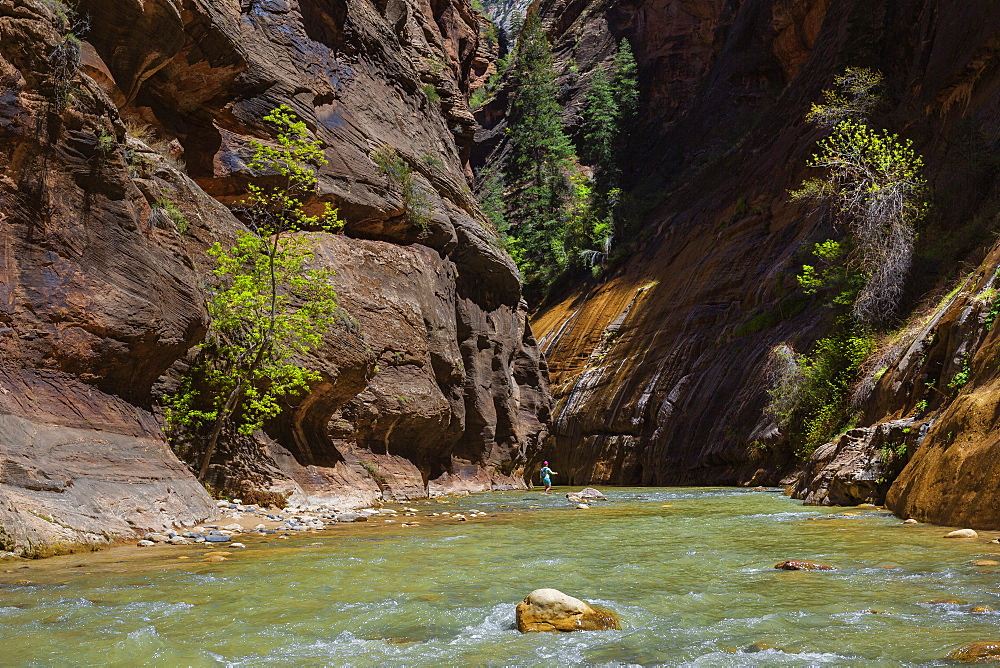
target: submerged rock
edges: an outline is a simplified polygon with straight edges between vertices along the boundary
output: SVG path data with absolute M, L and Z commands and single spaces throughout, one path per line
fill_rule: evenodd
M 996 610 L 992 607 L 987 605 L 978 605 L 971 608 L 970 612 L 979 614 L 986 613 L 994 612 Z
M 762 641 L 757 641 L 747 647 L 744 651 L 748 653 L 755 653 L 770 650 L 774 650 L 784 652 L 788 652 L 783 646 L 778 646 Z
M 949 533 L 944 536 L 946 538 L 977 538 L 978 534 L 975 530 L 971 529 L 959 529 Z
M 775 564 L 774 568 L 778 569 L 795 571 L 802 570 L 809 570 L 830 571 L 839 570 L 838 568 L 831 565 L 819 562 L 800 560 L 786 560 Z
M 971 562 L 973 566 L 1000 566 L 1000 561 L 992 559 L 979 559 Z
M 967 663 L 979 663 L 994 662 L 1000 659 L 1000 642 L 996 641 L 981 641 L 971 643 L 949 653 L 946 658 L 956 661 Z
M 539 589 L 530 593 L 516 608 L 517 627 L 520 632 L 598 630 L 621 629 L 617 616 L 611 611 L 593 607 L 583 601 L 570 596 L 554 589 Z

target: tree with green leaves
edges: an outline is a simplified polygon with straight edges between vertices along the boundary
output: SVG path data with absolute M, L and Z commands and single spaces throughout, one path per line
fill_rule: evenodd
M 880 72 L 866 68 L 847 68 L 844 73 L 834 77 L 834 88 L 822 91 L 820 103 L 813 103 L 805 119 L 821 127 L 833 128 L 843 121 L 866 122 L 873 110 L 883 102 L 882 88 L 884 79 Z
M 511 150 L 505 171 L 507 185 L 517 194 L 517 202 L 508 213 L 508 219 L 518 221 L 509 229 L 508 246 L 524 277 L 527 291 L 537 296 L 568 263 L 564 244 L 564 207 L 571 194 L 569 175 L 575 161 L 573 149 L 563 129 L 551 49 L 537 13 L 530 12 L 524 24 L 511 70 L 512 95 L 508 117 L 508 133 Z
M 591 78 L 582 113 L 582 135 L 581 154 L 584 160 L 595 167 L 597 191 L 605 196 L 617 186 L 629 152 L 631 133 L 637 119 L 639 95 L 638 90 L 637 66 L 628 41 L 623 38 L 610 69 L 610 74 L 600 67 L 596 68 Z
M 821 293 L 834 321 L 827 336 L 817 341 L 808 355 L 798 356 L 786 346 L 772 351 L 772 360 L 781 370 L 772 387 L 770 412 L 797 445 L 797 454 L 804 457 L 851 421 L 851 389 L 858 382 L 864 363 L 876 346 L 874 333 L 897 309 L 911 262 L 917 223 L 926 215 L 926 182 L 921 174 L 923 162 L 909 141 L 901 141 L 896 135 L 867 126 L 868 116 L 880 102 L 881 73 L 854 67 L 834 79 L 835 89 L 824 91 L 820 103 L 812 105 L 806 119 L 833 132 L 818 142 L 818 151 L 806 162 L 809 167 L 824 170 L 821 176 L 805 180 L 799 189 L 790 192 L 791 200 L 812 200 L 822 203 L 845 233 L 841 241 L 827 240 L 813 246 L 814 262 L 804 265 L 798 280 L 806 294 Z
M 638 68 L 631 46 L 627 39 L 622 38 L 612 66 L 612 89 L 619 108 L 619 126 L 623 134 L 627 134 L 638 117 L 639 105 Z
M 620 124 L 621 112 L 612 82 L 602 67 L 598 67 L 592 75 L 589 88 L 584 100 L 584 107 L 582 115 L 582 138 L 581 155 L 584 160 L 595 166 L 599 190 L 608 190 L 617 182 L 619 170 L 618 159 L 619 155 L 618 144 L 623 129 Z
M 843 121 L 835 126 L 833 134 L 818 143 L 819 151 L 807 163 L 810 167 L 824 169 L 824 176 L 806 180 L 801 188 L 790 193 L 792 199 L 816 199 L 829 203 L 835 216 L 849 227 L 851 252 L 845 257 L 848 267 L 862 278 L 863 286 L 857 293 L 852 309 L 855 319 L 866 325 L 879 324 L 895 311 L 903 292 L 903 286 L 911 264 L 917 223 L 926 213 L 926 181 L 921 174 L 923 160 L 913 149 L 910 141 L 900 141 L 897 135 L 872 129 L 861 123 Z
M 235 244 L 228 248 L 217 242 L 207 252 L 216 262 L 217 285 L 213 289 L 209 304 L 212 326 L 195 364 L 182 380 L 179 391 L 165 399 L 167 423 L 174 430 L 182 428 L 193 434 L 208 430 L 198 478 L 204 480 L 220 437 L 227 427 L 246 436 L 280 413 L 282 399 L 302 394 L 320 375 L 297 364 L 296 358 L 320 344 L 338 315 L 337 296 L 330 282 L 332 270 L 307 268 L 313 257 L 311 238 L 304 230 L 333 231 L 341 225 L 336 213 L 328 204 L 319 214 L 306 214 L 304 199 L 314 194 L 317 182 L 316 169 L 327 163 L 319 141 L 310 138 L 307 126 L 284 104 L 263 118 L 277 127 L 276 145 L 254 142 L 249 168 L 266 179 L 267 185 L 251 184 L 239 208 L 250 230 L 238 232 Z

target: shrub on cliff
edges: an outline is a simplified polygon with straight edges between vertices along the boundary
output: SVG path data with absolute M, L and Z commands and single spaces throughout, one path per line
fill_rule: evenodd
M 866 121 L 874 109 L 883 102 L 882 91 L 883 77 L 881 73 L 867 68 L 847 68 L 844 73 L 834 78 L 834 88 L 822 91 L 820 102 L 812 105 L 805 118 L 807 121 L 823 127 L 833 128 L 845 121 L 861 122 Z
M 304 213 L 304 198 L 314 193 L 317 180 L 314 166 L 327 163 L 319 142 L 310 139 L 305 125 L 284 104 L 263 118 L 278 127 L 277 147 L 255 142 L 249 168 L 268 175 L 275 186 L 251 185 L 239 209 L 251 230 L 240 232 L 233 247 L 215 243 L 207 253 L 216 260 L 215 274 L 219 281 L 208 302 L 213 324 L 196 362 L 182 381 L 179 391 L 165 400 L 168 425 L 175 431 L 185 429 L 196 436 L 207 429 L 198 478 L 204 479 L 219 439 L 225 427 L 247 436 L 281 411 L 280 399 L 303 393 L 320 375 L 297 364 L 295 358 L 321 343 L 338 314 L 337 298 L 330 281 L 330 269 L 307 269 L 313 254 L 308 236 L 291 233 L 308 229 L 332 230 L 340 224 L 334 211 L 328 206 L 317 216 Z
M 792 200 L 814 199 L 826 205 L 834 218 L 833 223 L 846 231 L 842 240 L 828 240 L 814 245 L 814 263 L 804 265 L 798 280 L 806 294 L 821 293 L 834 316 L 829 334 L 818 341 L 808 355 L 798 356 L 789 350 L 795 361 L 795 373 L 778 376 L 772 385 L 769 412 L 775 417 L 800 456 L 806 455 L 851 422 L 850 389 L 857 383 L 863 363 L 874 350 L 874 332 L 890 318 L 898 306 L 912 259 L 917 223 L 926 215 L 926 182 L 921 174 L 923 159 L 912 149 L 912 143 L 866 125 L 868 115 L 880 102 L 881 73 L 854 67 L 835 79 L 835 90 L 824 91 L 822 102 L 813 105 L 806 118 L 819 126 L 832 128 L 832 134 L 818 142 L 818 151 L 807 163 L 808 167 L 825 170 L 823 176 L 806 180 L 799 189 L 789 192 Z
M 923 159 L 914 152 L 910 141 L 901 142 L 896 135 L 876 130 L 852 121 L 843 121 L 836 126 L 833 135 L 819 142 L 819 151 L 806 163 L 811 167 L 825 169 L 827 175 L 805 181 L 800 189 L 790 192 L 792 199 L 818 199 L 828 202 L 837 218 L 848 225 L 851 250 L 846 259 L 847 265 L 864 279 L 864 285 L 858 292 L 851 312 L 858 322 L 868 325 L 880 324 L 897 307 L 912 260 L 916 224 L 926 213 L 925 193 L 927 184 L 921 173 Z

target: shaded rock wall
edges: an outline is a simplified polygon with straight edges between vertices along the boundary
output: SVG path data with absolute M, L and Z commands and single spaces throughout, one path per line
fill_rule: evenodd
M 775 425 L 764 417 L 767 352 L 782 341 L 805 351 L 828 324 L 822 307 L 799 291 L 795 279 L 812 243 L 836 234 L 820 216 L 787 203 L 786 191 L 807 175 L 803 165 L 819 133 L 801 120 L 809 105 L 845 66 L 870 66 L 885 72 L 890 104 L 872 122 L 912 137 L 927 160 L 927 171 L 935 191 L 935 213 L 922 230 L 906 306 L 910 310 L 929 289 L 952 278 L 961 260 L 980 261 L 996 211 L 995 164 L 972 145 L 995 146 L 998 126 L 997 19 L 989 4 L 926 0 L 918 3 L 749 0 L 741 3 L 679 0 L 664 2 L 555 2 L 543 4 L 570 105 L 567 121 L 574 122 L 591 64 L 608 61 L 612 46 L 623 36 L 631 39 L 640 67 L 643 142 L 633 180 L 656 204 L 645 217 L 637 252 L 605 280 L 576 287 L 534 316 L 533 324 L 550 365 L 557 406 L 545 456 L 569 481 L 644 484 L 777 482 L 787 462 L 774 461 L 759 447 L 782 438 Z M 880 400 L 867 399 L 864 427 L 890 417 Z M 573 63 L 582 74 L 574 82 Z
M 0 347 L 0 521 L 20 550 L 53 543 L 105 540 L 128 532 L 214 516 L 211 499 L 167 447 L 155 412 L 157 397 L 174 386 L 191 347 L 203 339 L 209 325 L 203 289 L 213 281 L 206 247 L 231 240 L 243 224 L 226 208 L 246 190 L 251 139 L 267 140 L 270 131 L 260 118 L 279 104 L 289 104 L 323 143 L 328 157 L 312 207 L 333 202 L 345 222 L 344 235 L 310 234 L 318 264 L 333 267 L 346 321 L 303 362 L 321 373 L 324 379 L 249 443 L 223 443 L 211 470 L 214 484 L 235 487 L 245 481 L 295 493 L 299 502 L 334 500 L 343 506 L 368 504 L 377 498 L 419 496 L 430 491 L 525 485 L 518 473 L 544 434 L 548 408 L 547 377 L 528 324 L 516 270 L 485 223 L 465 180 L 473 123 L 464 98 L 477 49 L 478 22 L 465 2 L 249 3 L 85 1 L 77 9 L 91 21 L 67 108 L 54 106 L 52 52 L 67 31 L 53 3 L 5 0 L 0 3 Z M 432 211 L 429 225 L 411 224 L 398 186 L 381 174 L 369 154 L 387 144 L 409 163 Z M 178 210 L 181 222 L 164 207 L 167 199 Z

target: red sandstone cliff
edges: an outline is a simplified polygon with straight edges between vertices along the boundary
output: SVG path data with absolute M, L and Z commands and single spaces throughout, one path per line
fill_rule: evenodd
M 222 445 L 211 474 L 216 484 L 237 487 L 251 473 L 253 483 L 294 493 L 293 500 L 346 506 L 443 490 L 524 485 L 518 473 L 544 432 L 549 406 L 545 369 L 528 325 L 516 270 L 483 220 L 465 179 L 474 123 L 464 98 L 477 49 L 478 21 L 466 2 L 367 2 L 160 0 L 83 0 L 75 10 L 89 19 L 79 67 L 63 77 L 52 54 L 72 30 L 56 0 L 0 0 L 0 522 L 5 546 L 36 553 L 55 543 L 102 542 L 138 531 L 211 517 L 215 510 L 207 494 L 169 449 L 154 412 L 157 395 L 170 385 L 189 348 L 201 341 L 209 324 L 203 288 L 210 280 L 206 246 L 231 239 L 241 224 L 226 207 L 241 195 L 248 180 L 249 141 L 269 136 L 261 117 L 280 104 L 289 104 L 324 145 L 330 164 L 321 171 L 316 203 L 332 202 L 346 223 L 343 235 L 313 235 L 318 261 L 337 270 L 336 287 L 349 321 L 305 361 L 325 379 L 249 446 Z M 383 145 L 393 146 L 411 166 L 433 209 L 425 228 L 408 223 L 397 189 L 380 174 L 369 153 Z M 60 80 L 71 93 L 64 109 L 54 102 Z M 171 200 L 186 224 L 180 226 L 162 206 Z
M 873 122 L 912 139 L 926 158 L 935 211 L 922 230 L 907 295 L 910 328 L 899 336 L 921 341 L 927 359 L 887 357 L 876 390 L 862 393 L 863 427 L 910 414 L 917 401 L 926 397 L 930 406 L 912 427 L 915 439 L 924 420 L 939 418 L 888 496 L 893 509 L 936 521 L 1000 522 L 986 510 L 949 511 L 956 503 L 992 493 L 998 471 L 985 461 L 997 451 L 989 435 L 996 425 L 986 344 L 993 339 L 972 323 L 986 317 L 969 300 L 991 283 L 995 265 L 989 254 L 998 206 L 996 149 L 1000 116 L 1000 17 L 991 3 L 926 0 L 912 3 L 806 0 L 796 2 L 700 0 L 597 2 L 552 0 L 541 4 L 562 70 L 570 124 L 574 122 L 592 65 L 609 59 L 616 41 L 627 36 L 639 61 L 643 111 L 642 142 L 632 177 L 655 203 L 636 239 L 618 239 L 634 249 L 628 261 L 602 282 L 582 284 L 536 314 L 533 323 L 550 366 L 557 405 L 546 457 L 572 481 L 657 484 L 777 481 L 784 466 L 750 444 L 781 439 L 775 425 L 764 417 L 767 351 L 785 341 L 804 351 L 828 324 L 819 305 L 802 296 L 795 280 L 811 244 L 832 234 L 802 206 L 788 204 L 786 190 L 799 184 L 819 133 L 801 120 L 809 105 L 845 66 L 871 66 L 886 74 L 890 104 Z M 957 396 L 936 396 L 925 382 L 951 379 L 959 356 L 970 360 L 973 379 Z M 922 304 L 945 292 L 962 271 L 961 262 L 975 274 L 960 298 L 940 313 Z M 919 317 L 933 310 L 933 327 Z M 885 344 L 901 356 L 910 348 Z

